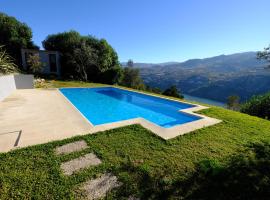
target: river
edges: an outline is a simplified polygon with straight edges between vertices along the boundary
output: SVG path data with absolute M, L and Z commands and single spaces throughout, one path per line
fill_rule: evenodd
M 203 103 L 216 106 L 222 107 L 226 107 L 226 104 L 225 103 L 212 100 L 198 97 L 191 96 L 186 94 L 184 94 L 184 98 L 187 100 L 196 102 L 201 103 Z

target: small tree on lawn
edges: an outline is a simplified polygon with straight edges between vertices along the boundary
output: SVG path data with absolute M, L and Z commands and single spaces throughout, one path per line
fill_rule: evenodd
M 233 110 L 239 110 L 240 108 L 240 97 L 236 95 L 231 95 L 233 96 L 229 96 L 227 99 L 227 108 Z
M 123 78 L 120 84 L 124 86 L 136 89 L 144 90 L 145 89 L 145 85 L 144 85 L 143 81 L 140 76 L 140 72 L 139 69 L 129 67 L 125 67 L 123 70 Z
M 86 45 L 85 41 L 84 43 L 83 41 L 80 48 L 76 48 L 74 51 L 73 56 L 74 54 L 73 61 L 73 65 L 75 66 L 75 70 L 78 74 L 80 78 L 84 81 L 89 81 L 89 75 L 92 76 L 97 76 L 99 71 L 97 66 L 97 62 L 98 56 L 94 49 L 90 46 Z

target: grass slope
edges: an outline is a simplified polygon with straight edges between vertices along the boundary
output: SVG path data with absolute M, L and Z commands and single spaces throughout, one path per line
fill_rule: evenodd
M 164 141 L 139 125 L 134 125 L 91 135 L 82 136 L 21 149 L 2 154 L 0 154 L 0 199 L 73 199 L 83 194 L 78 189 L 80 184 L 107 171 L 111 171 L 118 176 L 123 185 L 118 189 L 109 194 L 108 199 L 124 199 L 132 194 L 145 199 L 181 199 L 188 195 L 186 191 L 179 194 L 172 194 L 165 197 L 154 195 L 160 194 L 161 190 L 167 191 L 173 188 L 175 183 L 180 181 L 187 180 L 196 170 L 197 164 L 207 159 L 214 160 L 224 166 L 228 165 L 231 157 L 245 151 L 250 143 L 255 143 L 263 141 L 270 142 L 270 122 L 265 120 L 216 107 L 199 112 L 205 115 L 223 120 L 223 122 L 214 126 L 204 128 L 168 141 Z M 89 152 L 94 152 L 101 158 L 103 162 L 100 166 L 84 170 L 69 177 L 64 176 L 60 169 L 60 163 L 74 158 Z M 83 139 L 89 144 L 89 149 L 63 156 L 56 156 L 53 149 L 57 146 Z M 62 87 L 67 83 L 56 82 L 55 85 Z M 74 85 L 78 85 L 74 81 Z

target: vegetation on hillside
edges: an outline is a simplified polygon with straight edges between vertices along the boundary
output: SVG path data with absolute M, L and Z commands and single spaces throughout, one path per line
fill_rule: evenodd
M 18 72 L 18 70 L 17 66 L 14 62 L 13 58 L 7 54 L 3 47 L 1 45 L 0 48 L 0 74 L 8 74 Z
M 144 199 L 263 199 L 269 195 L 270 179 L 269 166 L 270 146 L 269 121 L 220 108 L 214 107 L 199 113 L 220 119 L 224 122 L 213 126 L 204 128 L 171 140 L 165 141 L 138 125 L 129 126 L 91 135 L 81 136 L 61 141 L 20 149 L 0 155 L 0 199 L 69 199 L 79 195 L 78 187 L 83 183 L 106 172 L 111 172 L 116 175 L 123 184 L 120 188 L 112 191 L 106 198 L 111 199 L 125 199 L 131 195 Z M 60 169 L 61 163 L 75 158 L 93 151 L 102 161 L 101 165 L 83 170 L 67 178 L 63 174 Z M 89 148 L 82 151 L 63 156 L 56 156 L 53 151 L 56 146 L 83 139 L 88 143 Z
M 183 93 L 194 96 L 225 102 L 227 101 L 228 96 L 237 94 L 241 98 L 241 102 L 244 102 L 252 96 L 265 93 L 270 90 L 270 70 L 266 70 L 267 63 L 265 60 L 259 61 L 256 57 L 256 52 L 248 52 L 229 55 L 223 55 L 202 59 L 192 59 L 185 62 L 166 65 L 160 64 L 148 67 L 140 68 L 141 76 L 146 85 L 153 87 L 158 87 L 163 90 L 175 84 Z M 134 66 L 139 66 L 135 62 Z
M 269 93 L 262 95 L 253 96 L 253 97 L 241 106 L 241 112 L 251 115 L 260 117 L 266 119 L 270 119 L 270 91 Z
M 21 49 L 24 48 L 39 48 L 33 43 L 32 38 L 32 32 L 30 28 L 25 23 L 19 22 L 16 18 L 12 17 L 0 12 L 0 46 L 3 45 L 7 51 L 7 53 L 15 59 L 15 63 L 19 66 L 21 62 Z
M 170 87 L 163 92 L 162 93 L 163 95 L 170 96 L 178 98 L 184 98 L 184 97 L 176 87 L 177 86 L 172 86 Z

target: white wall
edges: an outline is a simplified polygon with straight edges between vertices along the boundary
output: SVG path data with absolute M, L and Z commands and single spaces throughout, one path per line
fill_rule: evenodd
M 0 76 L 0 101 L 1 101 L 6 97 L 13 91 L 16 90 L 16 84 L 15 86 L 14 76 L 12 75 L 8 75 L 10 76 Z
M 34 79 L 33 75 L 29 75 L 19 74 L 18 75 L 14 75 L 14 82 L 15 80 L 16 89 L 33 89 L 34 85 Z
M 29 75 L 17 74 L 19 75 L 14 75 L 0 76 L 0 101 L 1 101 L 12 93 L 14 90 L 19 89 L 32 89 L 33 87 L 33 79 L 34 79 L 33 75 Z

